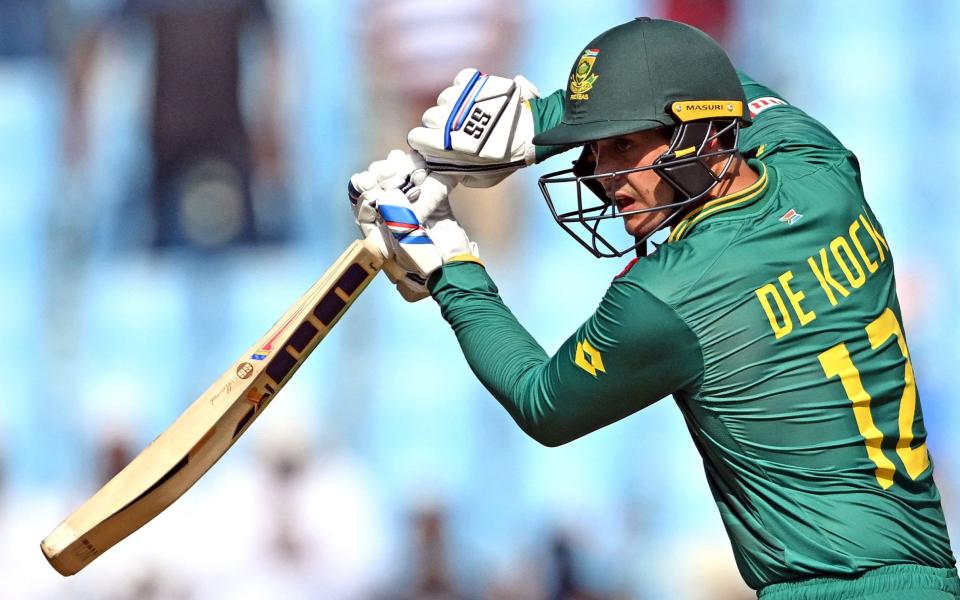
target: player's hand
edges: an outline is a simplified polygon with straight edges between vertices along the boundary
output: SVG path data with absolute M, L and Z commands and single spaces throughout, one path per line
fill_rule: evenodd
M 384 257 L 390 260 L 392 249 L 384 239 L 376 206 L 377 202 L 387 190 L 398 190 L 411 204 L 415 204 L 423 222 L 432 224 L 442 219 L 452 218 L 447 197 L 448 192 L 457 183 L 449 177 L 429 177 L 425 163 L 419 155 L 398 150 L 390 152 L 385 160 L 375 161 L 366 170 L 352 176 L 348 185 L 348 195 L 357 225 L 362 236 L 374 242 Z M 429 296 L 424 279 L 414 270 L 401 277 L 396 277 L 387 269 L 388 276 L 397 286 L 398 290 L 407 301 L 414 302 Z
M 451 85 L 439 95 L 437 105 L 427 110 L 422 119 L 423 126 L 412 129 L 408 135 L 408 144 L 425 158 L 427 165 L 432 172 L 457 176 L 466 187 L 490 188 L 518 169 L 535 162 L 534 129 L 533 116 L 527 100 L 539 97 L 537 89 L 521 75 L 512 79 L 484 74 L 474 68 L 462 69 Z

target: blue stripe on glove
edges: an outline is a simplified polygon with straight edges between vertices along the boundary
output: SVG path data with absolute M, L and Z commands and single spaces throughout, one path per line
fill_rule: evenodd
M 378 205 L 377 209 L 394 238 L 402 244 L 429 244 L 433 243 L 414 212 L 408 208 L 404 207 L 383 204 Z
M 444 129 L 444 144 L 445 150 L 452 150 L 451 132 L 458 129 L 463 123 L 463 119 L 459 119 L 462 106 L 469 96 L 473 95 L 466 110 L 461 114 L 468 114 L 474 103 L 476 98 L 485 83 L 487 78 L 478 69 L 468 82 L 450 113 Z M 474 93 L 474 89 L 482 77 L 482 80 Z
M 411 209 L 404 207 L 386 204 L 379 204 L 376 208 L 385 221 L 416 226 L 421 226 L 420 222 L 416 215 Z

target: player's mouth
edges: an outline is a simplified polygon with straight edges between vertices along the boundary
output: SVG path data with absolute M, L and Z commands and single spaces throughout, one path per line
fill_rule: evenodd
M 613 199 L 619 213 L 623 213 L 640 207 L 634 206 L 634 199 L 626 194 L 616 194 Z

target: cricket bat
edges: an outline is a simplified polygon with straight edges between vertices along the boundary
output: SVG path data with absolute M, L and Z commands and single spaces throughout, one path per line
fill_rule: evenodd
M 188 490 L 232 445 L 259 415 L 382 268 L 395 269 L 393 263 L 387 263 L 373 244 L 365 240 L 357 240 L 351 244 L 314 285 L 245 353 L 164 431 L 123 469 L 41 541 L 41 549 L 52 566 L 64 576 L 73 575 L 163 511 Z

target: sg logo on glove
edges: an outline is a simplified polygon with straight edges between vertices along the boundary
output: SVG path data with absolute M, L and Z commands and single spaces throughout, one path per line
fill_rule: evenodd
M 472 136 L 476 139 L 480 139 L 493 116 L 485 112 L 479 107 L 474 107 L 468 120 L 463 129 L 464 133 Z

